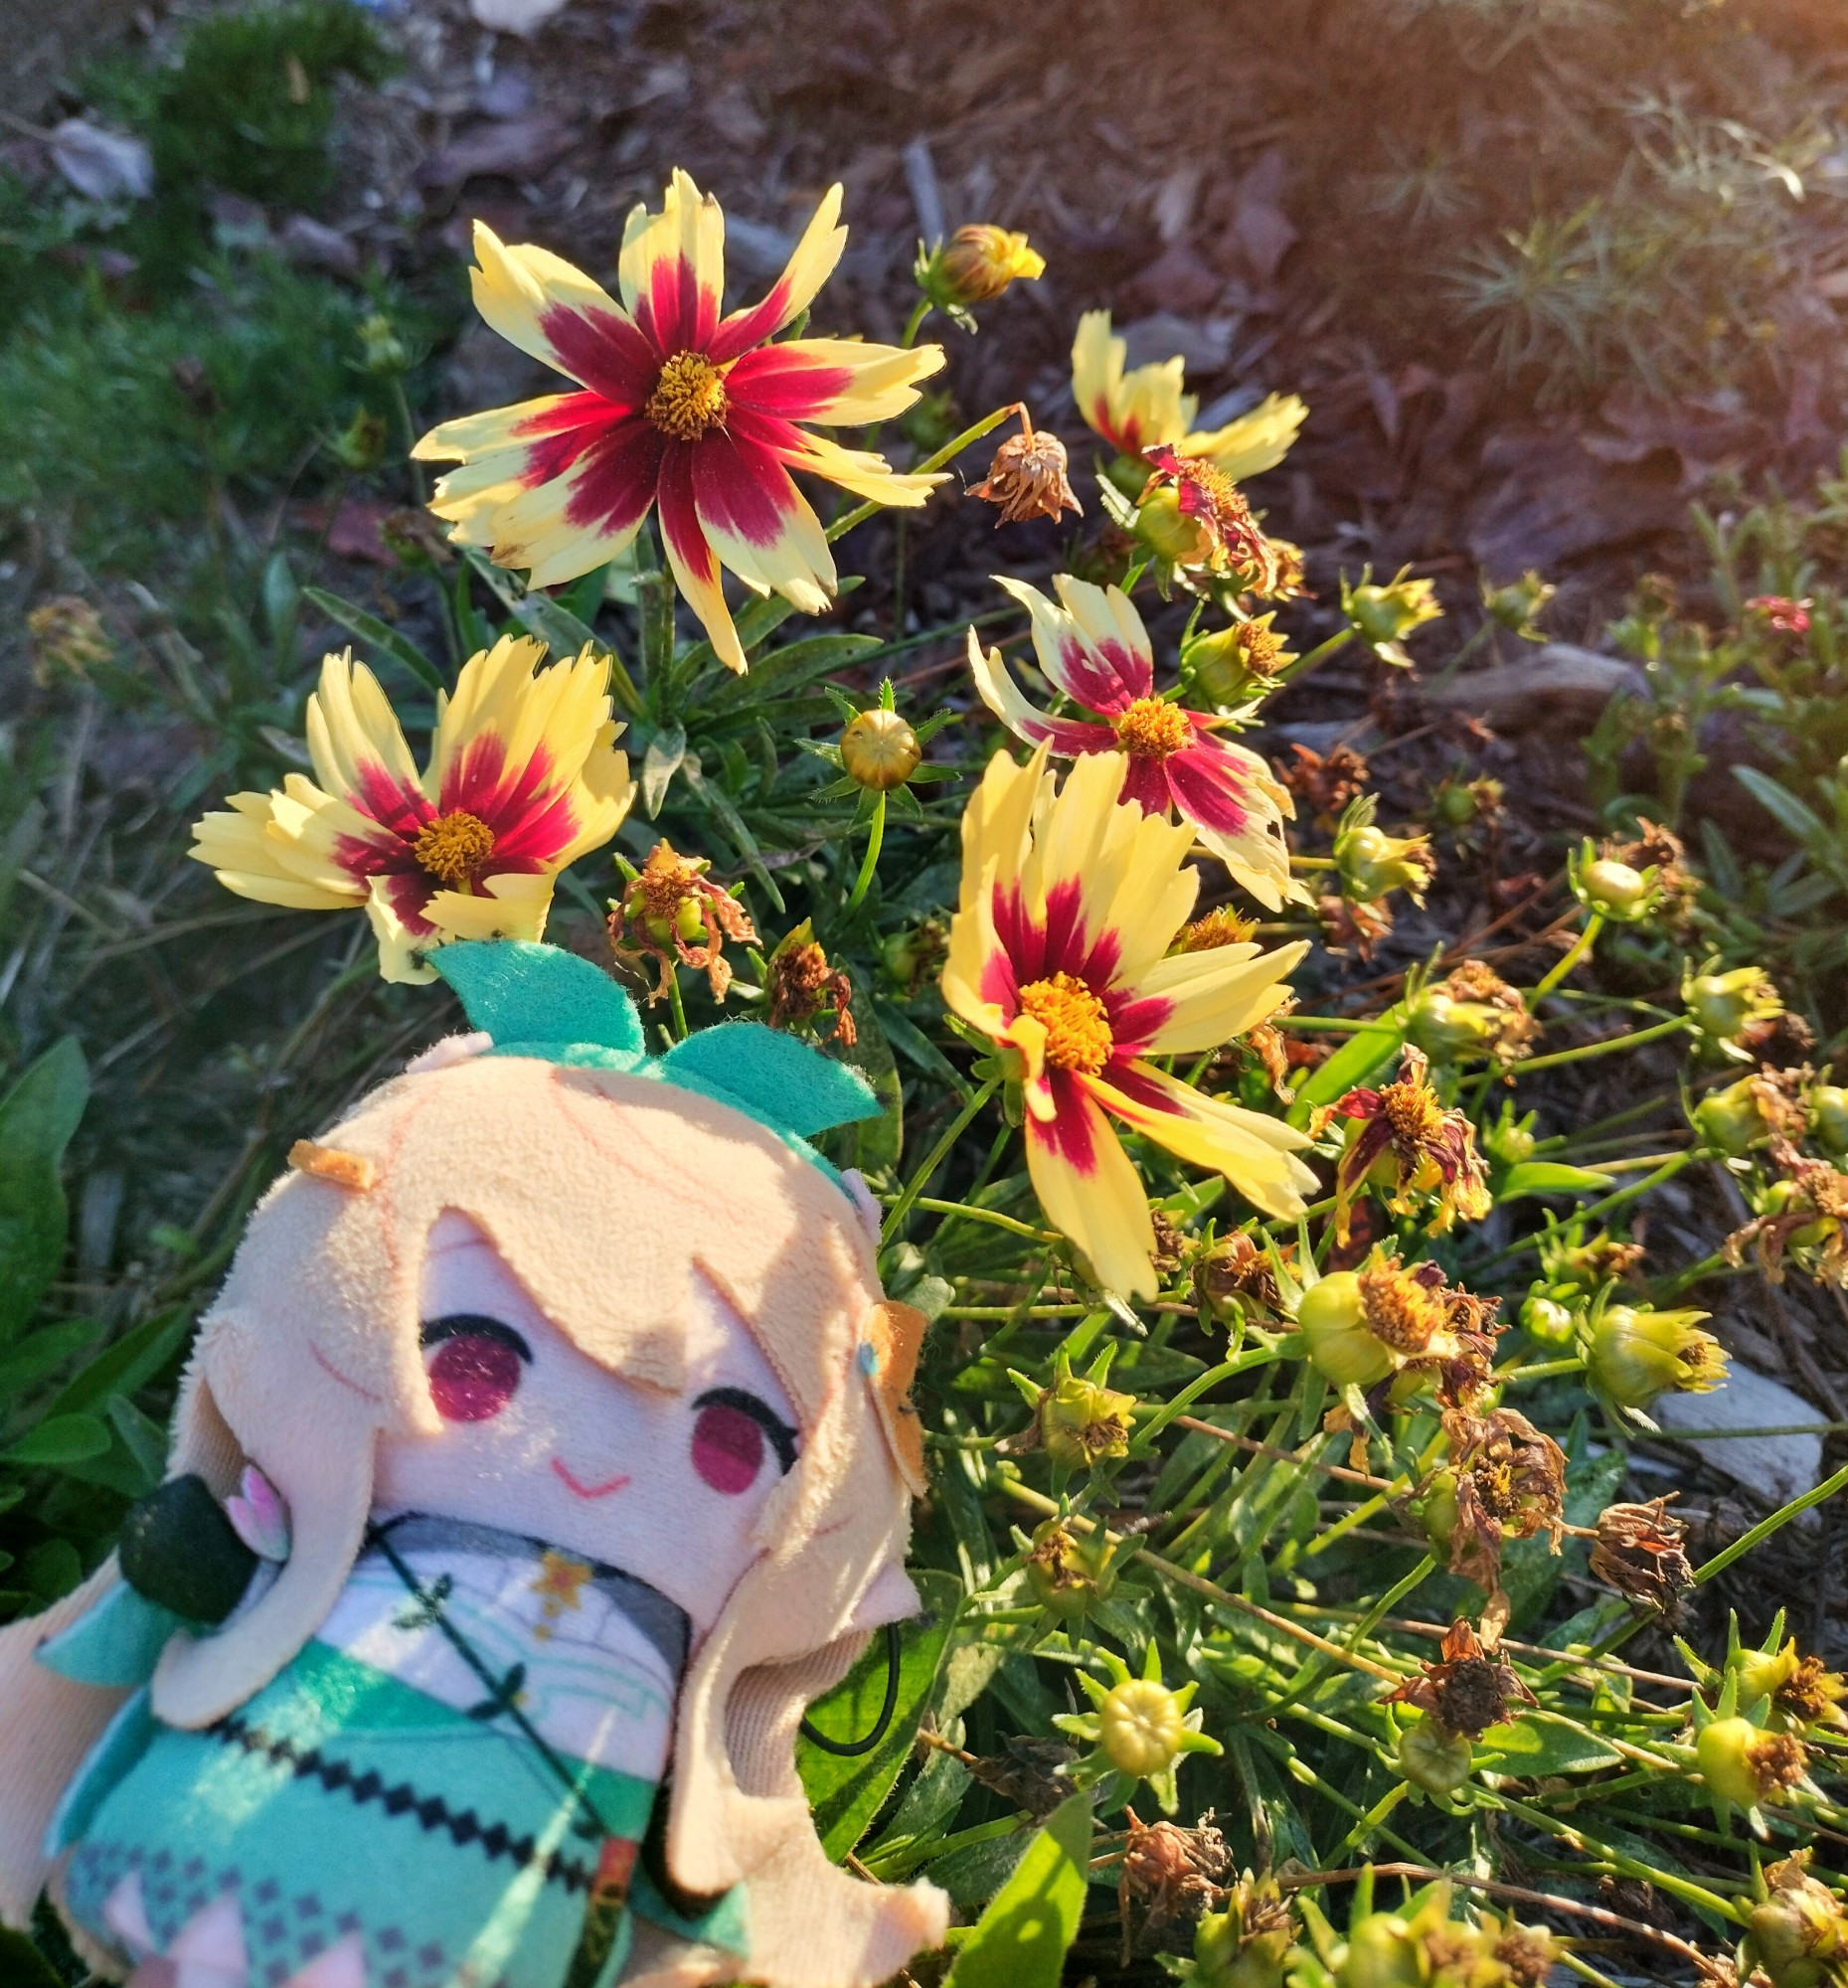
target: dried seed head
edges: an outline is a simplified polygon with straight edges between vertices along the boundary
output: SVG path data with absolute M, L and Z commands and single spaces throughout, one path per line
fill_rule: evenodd
M 1057 519 L 1066 510 L 1083 513 L 1070 484 L 1067 449 L 1058 436 L 1050 432 L 1029 429 L 1004 441 L 997 450 L 983 481 L 970 487 L 970 494 L 998 506 L 997 525 L 1045 517 Z

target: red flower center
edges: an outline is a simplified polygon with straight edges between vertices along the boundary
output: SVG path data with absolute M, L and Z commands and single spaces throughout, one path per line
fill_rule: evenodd
M 689 443 L 699 441 L 709 428 L 724 422 L 728 410 L 728 400 L 722 372 L 700 353 L 682 350 L 666 360 L 644 410 L 645 417 L 670 438 Z

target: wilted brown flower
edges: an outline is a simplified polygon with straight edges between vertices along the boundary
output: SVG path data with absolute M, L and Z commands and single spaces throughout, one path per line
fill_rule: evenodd
M 1192 1829 L 1163 1820 L 1144 1826 L 1132 1809 L 1126 1809 L 1127 1835 L 1119 1876 L 1118 1894 L 1126 1965 L 1131 1951 L 1134 1907 L 1141 1907 L 1143 1934 L 1176 1922 L 1196 1920 L 1222 1895 L 1232 1864 L 1231 1853 L 1210 1809 Z
M 1544 1530 L 1556 1555 L 1562 1548 L 1566 1457 L 1559 1444 L 1516 1411 L 1501 1408 L 1482 1417 L 1458 1408 L 1441 1415 L 1456 1481 L 1456 1523 L 1450 1540 L 1449 1571 L 1464 1575 L 1492 1594 L 1499 1590 L 1501 1552 L 1505 1539 L 1526 1539 Z
M 998 506 L 997 525 L 1040 517 L 1059 518 L 1065 510 L 1083 513 L 1069 482 L 1067 448 L 1055 433 L 1032 429 L 1024 406 L 1021 410 L 1022 433 L 1010 436 L 998 447 L 984 481 L 971 486 L 968 493 Z
M 108 660 L 113 648 L 95 609 L 79 595 L 61 594 L 47 599 L 29 611 L 27 618 L 34 681 L 43 687 L 59 676 L 84 678 L 90 667 Z
M 1539 1988 L 1548 1978 L 1557 1961 L 1557 1945 L 1548 1928 L 1521 1926 L 1510 1917 L 1494 1936 L 1491 1952 L 1493 1960 L 1503 1968 L 1514 1988 Z
M 1261 531 L 1244 495 L 1232 480 L 1205 458 L 1182 456 L 1170 445 L 1160 444 L 1143 451 L 1153 470 L 1142 494 L 1139 527 L 1146 527 L 1152 542 L 1178 565 L 1235 577 L 1247 587 L 1262 596 L 1274 594 L 1285 574 L 1277 551 Z
M 1004 1754 L 976 1759 L 969 1770 L 978 1782 L 1042 1820 L 1074 1792 L 1069 1771 L 1080 1755 L 1078 1748 L 1062 1740 L 1024 1736 L 1003 1738 Z
M 1789 1675 L 1772 1694 L 1773 1709 L 1801 1727 L 1824 1725 L 1838 1732 L 1848 1729 L 1848 1712 L 1844 1711 L 1843 1700 L 1848 1697 L 1848 1679 L 1841 1673 L 1828 1670 L 1820 1657 L 1812 1653 L 1798 1658 Z
M 758 935 L 747 911 L 727 892 L 709 880 L 710 861 L 681 857 L 665 839 L 657 843 L 639 872 L 630 871 L 621 897 L 611 905 L 608 921 L 610 943 L 617 956 L 636 962 L 645 957 L 654 961 L 659 979 L 649 995 L 651 1004 L 669 996 L 676 961 L 706 972 L 714 998 L 723 1001 L 734 974 L 723 950 L 726 939 L 753 943 Z M 625 932 L 630 935 L 630 945 L 621 944 Z
M 1219 906 L 1181 928 L 1170 950 L 1177 954 L 1218 949 L 1229 945 L 1250 943 L 1256 928 L 1256 921 L 1240 913 L 1232 906 Z
M 1694 1573 L 1684 1551 L 1685 1526 L 1667 1513 L 1667 1496 L 1640 1504 L 1614 1504 L 1599 1513 L 1589 1561 L 1591 1573 L 1625 1596 L 1664 1613 L 1673 1607 L 1680 1595 L 1692 1589 Z
M 1386 903 L 1356 903 L 1336 894 L 1318 897 L 1316 908 L 1324 929 L 1324 944 L 1330 952 L 1339 956 L 1351 952 L 1362 961 L 1371 961 L 1380 942 L 1393 930 L 1394 916 Z
M 812 936 L 812 924 L 806 919 L 781 941 L 767 962 L 766 991 L 770 1001 L 769 1026 L 794 1031 L 823 1018 L 827 1027 L 816 1032 L 824 1038 L 831 1036 L 844 1050 L 855 1047 L 858 1031 L 851 1011 L 852 981 L 844 970 L 830 965 L 824 949 Z
M 1443 1106 L 1428 1077 L 1429 1060 L 1414 1046 L 1404 1047 L 1398 1077 L 1380 1087 L 1357 1086 L 1316 1116 L 1315 1129 L 1337 1117 L 1359 1123 L 1337 1165 L 1335 1226 L 1337 1241 L 1347 1241 L 1351 1207 L 1377 1161 L 1390 1160 L 1395 1175 L 1387 1206 L 1396 1214 L 1412 1214 L 1414 1195 L 1435 1194 L 1439 1205 L 1428 1233 L 1444 1234 L 1458 1217 L 1479 1221 L 1493 1207 L 1471 1122 L 1461 1109 Z
M 1821 1160 L 1803 1155 L 1786 1137 L 1773 1136 L 1769 1155 L 1781 1178 L 1767 1191 L 1765 1211 L 1727 1238 L 1724 1247 L 1728 1262 L 1740 1265 L 1750 1244 L 1764 1273 L 1773 1283 L 1781 1282 L 1786 1254 L 1793 1249 L 1800 1266 L 1821 1281 L 1848 1289 L 1848 1174 Z
M 1278 768 L 1278 777 L 1319 823 L 1331 824 L 1348 803 L 1367 790 L 1370 774 L 1367 760 L 1361 753 L 1338 744 L 1324 755 L 1299 743 L 1291 746 L 1293 763 Z
M 1467 1619 L 1457 1618 L 1442 1639 L 1440 1661 L 1421 1663 L 1421 1674 L 1390 1692 L 1383 1702 L 1408 1704 L 1419 1708 L 1452 1735 L 1478 1740 L 1487 1728 L 1507 1721 L 1511 1704 L 1537 1704 L 1535 1696 L 1500 1655 L 1490 1655 Z
M 1236 1232 L 1219 1240 L 1195 1264 L 1194 1285 L 1197 1300 L 1203 1308 L 1215 1312 L 1235 1306 L 1249 1322 L 1267 1324 L 1280 1321 L 1283 1316 L 1281 1296 L 1271 1256 L 1247 1234 Z

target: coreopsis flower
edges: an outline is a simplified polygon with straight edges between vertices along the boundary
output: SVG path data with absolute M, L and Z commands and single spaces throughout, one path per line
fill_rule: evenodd
M 1196 1929 L 1191 1979 L 1197 1988 L 1282 1988 L 1288 1956 L 1295 1937 L 1295 1917 L 1275 1879 L 1267 1874 L 1260 1881 L 1248 1870 L 1227 1891 L 1224 1911 L 1206 1913 Z
M 1784 1012 L 1782 1000 L 1770 978 L 1761 966 L 1749 965 L 1725 971 L 1710 970 L 1718 962 L 1710 962 L 1709 970 L 1685 974 L 1681 992 L 1697 1039 L 1735 1062 L 1751 1062 Z
M 1154 1231 L 1141 1184 L 1109 1125 L 1113 1116 L 1195 1165 L 1212 1168 L 1265 1214 L 1294 1215 L 1315 1178 L 1296 1153 L 1308 1140 L 1276 1120 L 1206 1095 L 1145 1060 L 1150 1056 L 1203 1054 L 1267 1018 L 1287 996 L 1282 980 L 1307 948 L 1300 942 L 1264 954 L 1252 944 L 1164 956 L 1198 893 L 1198 875 L 1183 866 L 1195 834 L 1121 802 L 1131 763 L 1116 753 L 1081 757 L 1057 793 L 1043 744 L 1024 767 L 996 754 L 962 819 L 963 870 L 941 988 L 949 1009 L 1011 1055 L 1022 1086 L 1029 1172 L 1047 1217 L 1084 1252 L 1100 1284 L 1126 1294 L 1155 1295 Z
M 855 1047 L 859 1034 L 852 1012 L 853 986 L 847 972 L 831 964 L 823 947 L 813 937 L 812 920 L 806 919 L 784 936 L 765 963 L 765 992 L 769 1000 L 768 1026 L 796 1031 L 818 1023 L 817 1034 L 823 1041 L 831 1037 L 843 1050 Z
M 310 910 L 366 909 L 379 942 L 380 972 L 390 981 L 426 981 L 434 977 L 424 955 L 452 938 L 541 937 L 556 878 L 572 861 L 611 840 L 634 793 L 607 693 L 608 661 L 589 651 L 543 669 L 544 643 L 505 637 L 464 664 L 452 694 L 439 695 L 428 762 L 420 775 L 391 706 L 372 671 L 345 652 L 325 658 L 318 690 L 306 702 L 305 733 L 314 778 L 290 772 L 279 791 L 231 795 L 231 813 L 208 814 L 195 824 L 191 857 L 210 866 L 227 889 L 260 902 Z
M 846 448 L 798 423 L 856 426 L 902 414 L 918 398 L 917 383 L 941 368 L 940 347 L 898 348 L 844 338 L 773 338 L 806 309 L 838 261 L 845 243 L 838 184 L 825 195 L 778 282 L 759 304 L 722 316 L 724 221 L 717 203 L 676 170 L 658 215 L 638 206 L 629 216 L 617 270 L 620 304 L 571 264 L 539 247 L 505 247 L 484 223 L 475 223 L 474 299 L 486 322 L 506 339 L 574 381 L 580 390 L 445 421 L 417 443 L 416 457 L 461 463 L 438 481 L 430 508 L 452 525 L 452 540 L 484 548 L 498 565 L 529 570 L 529 585 L 546 586 L 586 574 L 621 553 L 655 507 L 674 580 L 706 629 L 716 655 L 739 672 L 747 662 L 721 587 L 722 566 L 761 595 L 775 590 L 805 613 L 826 610 L 837 584 L 825 532 L 788 470 L 811 472 L 863 498 L 904 508 L 922 505 L 940 476 L 896 474 L 881 455 Z
M 1446 1282 L 1439 1266 L 1428 1260 L 1407 1267 L 1392 1253 L 1376 1251 L 1359 1271 L 1331 1271 L 1304 1292 L 1297 1309 L 1297 1325 L 1303 1333 L 1312 1365 L 1337 1387 L 1370 1386 L 1397 1372 L 1434 1372 L 1442 1377 L 1446 1394 L 1467 1393 L 1485 1377 L 1493 1343 L 1498 1299 L 1484 1299 Z
M 1737 1677 L 1729 1675 L 1716 1706 L 1710 1707 L 1699 1692 L 1689 1701 L 1694 1723 L 1695 1761 L 1723 1827 L 1733 1806 L 1744 1810 L 1755 1823 L 1760 1806 L 1778 1801 L 1807 1777 L 1809 1752 L 1795 1733 L 1770 1730 L 1756 1718 L 1740 1715 Z
M 1204 1319 L 1232 1313 L 1252 1323 L 1270 1327 L 1283 1319 L 1284 1309 L 1275 1256 L 1243 1232 L 1237 1231 L 1223 1238 L 1197 1259 L 1193 1275 L 1194 1291 Z
M 1428 1233 L 1444 1234 L 1457 1218 L 1480 1221 L 1493 1206 L 1471 1123 L 1464 1111 L 1443 1105 L 1428 1077 L 1429 1062 L 1424 1053 L 1408 1043 L 1403 1051 L 1398 1077 L 1380 1087 L 1356 1086 L 1319 1115 L 1321 1122 L 1344 1117 L 1352 1122 L 1352 1134 L 1338 1164 L 1335 1187 L 1337 1241 L 1347 1241 L 1353 1202 L 1378 1164 L 1391 1169 L 1387 1206 L 1396 1214 L 1413 1213 L 1416 1196 L 1436 1195 L 1438 1207 Z
M 1697 1309 L 1658 1310 L 1608 1302 L 1591 1316 L 1585 1331 L 1587 1377 L 1598 1392 L 1618 1407 L 1640 1409 L 1669 1390 L 1702 1393 L 1714 1391 L 1726 1380 L 1727 1356 L 1717 1340 L 1695 1323 L 1710 1314 Z
M 1590 1572 L 1625 1597 L 1665 1614 L 1694 1584 L 1694 1573 L 1684 1550 L 1685 1526 L 1667 1513 L 1668 1496 L 1639 1504 L 1614 1504 L 1599 1513 L 1589 1559 Z
M 1033 429 L 1022 408 L 1022 433 L 1008 436 L 997 449 L 984 480 L 969 487 L 969 494 L 998 506 L 997 525 L 1045 517 L 1058 519 L 1064 510 L 1083 513 L 1068 479 L 1069 456 L 1063 442 L 1055 433 Z
M 1499 1408 L 1482 1417 L 1463 1409 L 1446 1409 L 1441 1420 L 1450 1445 L 1450 1471 L 1454 1474 L 1455 1516 L 1449 1544 L 1449 1571 L 1473 1580 L 1491 1595 L 1499 1590 L 1502 1546 L 1507 1539 L 1527 1539 L 1545 1530 L 1553 1553 L 1561 1551 L 1566 1457 L 1558 1443 L 1513 1409 Z
M 1162 1684 L 1158 1644 L 1150 1639 L 1140 1677 L 1132 1674 L 1120 1658 L 1101 1646 L 1092 1652 L 1112 1679 L 1107 1687 L 1083 1669 L 1074 1673 L 1094 1708 L 1092 1713 L 1055 1715 L 1053 1723 L 1063 1731 L 1092 1743 L 1094 1749 L 1089 1764 L 1093 1773 L 1113 1773 L 1127 1781 L 1146 1780 L 1165 1814 L 1173 1814 L 1178 1804 L 1176 1772 L 1181 1756 L 1191 1752 L 1221 1753 L 1221 1743 L 1202 1733 L 1203 1713 L 1190 1707 L 1199 1686 L 1192 1681 L 1176 1692 Z
M 1824 1161 L 1804 1155 L 1784 1136 L 1772 1135 L 1769 1155 L 1780 1176 L 1764 1194 L 1762 1212 L 1725 1240 L 1727 1261 L 1740 1265 L 1750 1245 L 1768 1280 L 1781 1283 L 1787 1258 L 1821 1281 L 1848 1289 L 1848 1174 Z
M 1307 414 L 1306 406 L 1294 396 L 1270 395 L 1258 407 L 1214 431 L 1192 432 L 1199 400 L 1183 391 L 1184 363 L 1180 357 L 1126 371 L 1127 342 L 1111 334 L 1110 313 L 1096 309 L 1082 315 L 1073 347 L 1073 391 L 1082 418 L 1125 457 L 1144 457 L 1153 446 L 1170 444 L 1181 456 L 1206 460 L 1236 483 L 1275 466 L 1286 455 Z
M 1754 1145 L 1777 1135 L 1787 1143 L 1803 1134 L 1810 1114 L 1806 1092 L 1815 1073 L 1805 1066 L 1786 1070 L 1755 1072 L 1703 1096 L 1689 1114 L 1704 1144 L 1732 1158 L 1743 1157 Z
M 1764 1868 L 1763 1877 L 1765 1896 L 1753 1905 L 1749 1915 L 1747 1952 L 1751 1962 L 1768 1978 L 1774 1988 L 1844 1988 L 1848 1983 L 1848 1918 L 1836 1894 L 1809 1874 L 1811 1851 L 1805 1847 Z
M 922 744 L 914 727 L 894 709 L 877 706 L 860 711 L 844 728 L 839 741 L 840 763 L 846 776 L 860 787 L 883 793 L 904 785 L 915 775 L 923 759 Z
M 29 611 L 26 618 L 34 681 L 43 688 L 61 676 L 83 679 L 92 667 L 108 660 L 114 648 L 94 607 L 78 595 L 60 594 L 43 601 Z
M 1508 1721 L 1513 1705 L 1539 1703 L 1532 1691 L 1519 1679 L 1503 1655 L 1486 1650 L 1472 1624 L 1459 1616 L 1442 1637 L 1439 1661 L 1422 1661 L 1419 1675 L 1388 1693 L 1382 1703 L 1401 1703 L 1419 1708 L 1450 1734 L 1477 1740 L 1489 1727 Z
M 997 299 L 1016 280 L 1036 280 L 1045 272 L 1045 258 L 1030 247 L 1026 235 L 990 224 L 970 224 L 957 229 L 947 243 L 939 243 L 927 252 L 922 248 L 914 272 L 921 290 L 941 308 L 963 320 L 967 306 Z
M 1350 583 L 1344 575 L 1341 580 L 1341 605 L 1355 636 L 1378 658 L 1400 668 L 1413 669 L 1413 659 L 1403 645 L 1406 637 L 1420 627 L 1442 616 L 1443 610 L 1435 598 L 1433 582 L 1428 579 L 1408 579 L 1409 568 L 1404 569 L 1388 583 L 1372 582 L 1370 566 L 1364 568 L 1361 581 Z
M 1134 530 L 1159 556 L 1181 570 L 1229 580 L 1241 590 L 1267 596 L 1277 593 L 1283 570 L 1279 555 L 1260 528 L 1250 505 L 1233 480 L 1210 461 L 1180 454 L 1169 444 L 1157 444 L 1144 453 L 1151 470 L 1136 508 Z
M 1030 706 L 1015 685 L 998 649 L 984 653 L 972 628 L 968 637 L 969 667 L 982 700 L 1010 731 L 1027 743 L 1066 755 L 1126 754 L 1121 793 L 1149 816 L 1166 818 L 1171 810 L 1266 909 L 1277 910 L 1291 890 L 1282 819 L 1294 806 L 1261 756 L 1219 736 L 1224 720 L 1189 711 L 1155 694 L 1152 645 L 1136 608 L 1121 591 L 1058 575 L 1058 605 L 1024 581 L 999 577 L 996 582 L 1029 610 L 1038 667 L 1053 685 L 1099 722 L 1049 717 Z
M 1053 1464 L 1064 1469 L 1082 1469 L 1126 1454 L 1136 1402 L 1133 1395 L 1109 1389 L 1105 1384 L 1113 1350 L 1107 1347 L 1086 1375 L 1073 1375 L 1063 1350 L 1056 1358 L 1052 1387 L 1042 1389 L 1013 1369 L 1009 1373 L 1034 1412 L 1028 1429 L 1009 1443 L 1010 1454 L 1043 1446 Z
M 609 908 L 608 930 L 612 948 L 620 958 L 653 960 L 658 978 L 649 996 L 651 1004 L 671 997 L 678 963 L 706 972 L 714 1000 L 724 1002 L 734 974 L 723 948 L 727 938 L 749 944 L 758 936 L 747 911 L 731 894 L 709 879 L 710 860 L 684 858 L 664 839 L 656 844 L 639 872 L 624 863 L 625 889 Z
M 1764 626 L 1775 631 L 1801 636 L 1808 633 L 1811 623 L 1809 614 L 1814 602 L 1808 596 L 1797 600 L 1786 596 L 1764 594 L 1751 597 L 1744 604 L 1747 612 L 1755 616 Z
M 1235 711 L 1269 694 L 1296 656 L 1287 646 L 1287 638 L 1273 627 L 1274 610 L 1263 615 L 1234 622 L 1225 628 L 1185 637 L 1180 654 L 1180 675 L 1187 689 L 1223 711 Z

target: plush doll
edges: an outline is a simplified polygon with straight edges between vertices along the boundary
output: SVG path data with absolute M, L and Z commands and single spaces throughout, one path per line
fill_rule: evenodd
M 859 1077 L 803 1043 L 753 1024 L 721 1024 L 650 1058 L 631 1002 L 595 967 L 545 945 L 459 942 L 434 955 L 476 1031 L 439 1045 L 292 1160 L 254 1214 L 180 1390 L 169 1480 L 130 1515 L 117 1556 L 49 1612 L 0 1634 L 0 1912 L 22 1925 L 47 1888 L 88 1961 L 144 1988 L 568 1988 L 746 1980 L 786 1988 L 870 1988 L 943 1933 L 945 1902 L 932 1886 L 872 1887 L 836 1869 L 819 1846 L 793 1760 L 804 1706 L 843 1675 L 875 1629 L 918 1611 L 903 1565 L 924 1450 L 908 1395 L 922 1320 L 880 1295 L 869 1197 L 806 1142 L 875 1108 Z

